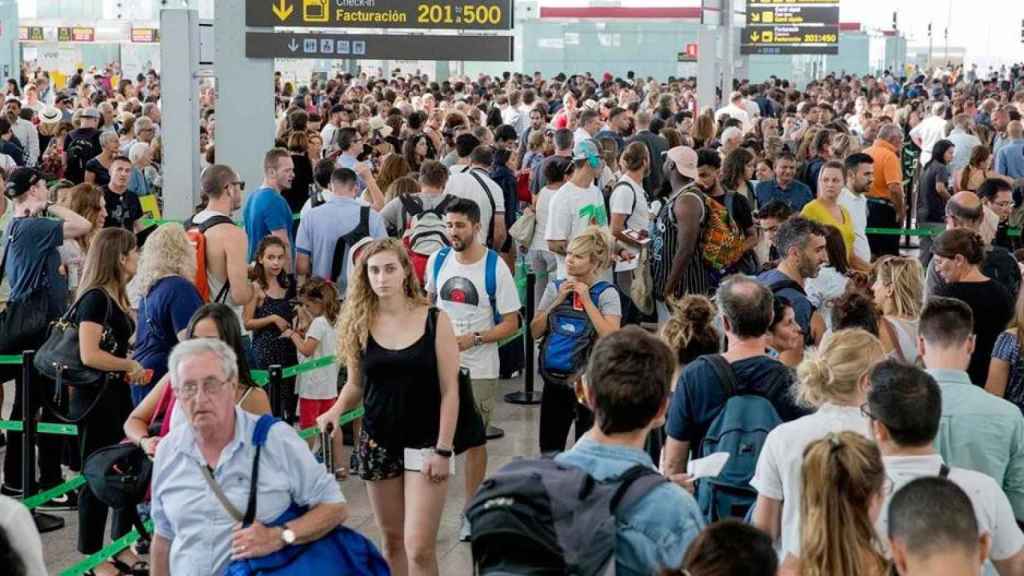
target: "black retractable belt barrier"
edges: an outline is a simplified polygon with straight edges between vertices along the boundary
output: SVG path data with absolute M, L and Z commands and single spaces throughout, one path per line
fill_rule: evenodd
M 526 279 L 526 312 L 525 325 L 523 329 L 523 340 L 525 348 L 524 391 L 510 393 L 505 396 L 505 400 L 511 404 L 526 405 L 534 405 L 541 403 L 541 392 L 534 392 L 535 374 L 535 368 L 534 341 L 530 332 L 530 325 L 533 319 L 536 305 L 534 292 L 536 280 L 536 275 L 532 272 L 528 272 Z

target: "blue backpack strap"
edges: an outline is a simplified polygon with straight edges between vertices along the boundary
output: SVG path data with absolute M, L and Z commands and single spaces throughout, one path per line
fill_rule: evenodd
M 435 291 L 440 292 L 438 277 L 444 262 L 451 252 L 451 246 L 446 246 L 438 250 L 434 259 L 433 268 L 433 277 L 435 284 Z
M 272 426 L 280 420 L 269 414 L 264 414 L 258 420 L 255 427 L 252 440 L 254 445 L 259 447 L 265 445 L 267 437 Z
M 502 320 L 502 316 L 498 309 L 496 300 L 498 255 L 496 251 L 488 249 L 486 256 L 485 271 L 485 289 L 487 293 L 491 307 L 495 326 L 499 325 Z
M 599 281 L 590 286 L 590 292 L 591 298 L 595 305 L 599 304 L 599 297 L 606 289 L 615 287 L 612 284 L 606 281 Z

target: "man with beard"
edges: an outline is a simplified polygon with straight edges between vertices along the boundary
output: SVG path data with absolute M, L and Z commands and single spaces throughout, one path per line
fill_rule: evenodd
M 143 212 L 140 200 L 136 194 L 128 188 L 132 167 L 132 163 L 127 157 L 118 155 L 113 158 L 109 169 L 110 179 L 107 185 L 103 187 L 104 197 L 107 214 L 104 227 L 119 227 L 137 233 L 143 229 L 142 220 Z
M 758 280 L 769 288 L 775 295 L 787 298 L 792 304 L 796 320 L 807 339 L 811 333 L 811 319 L 815 310 L 805 293 L 804 286 L 806 279 L 817 277 L 820 267 L 827 262 L 826 241 L 825 232 L 817 223 L 802 217 L 794 217 L 783 223 L 776 234 L 776 245 L 782 258 L 777 267 L 758 276 Z
M 40 157 L 39 138 L 37 129 L 33 123 L 20 117 L 22 107 L 20 101 L 15 97 L 7 97 L 4 108 L 4 116 L 10 123 L 12 132 L 22 146 L 24 155 L 24 166 L 33 167 L 37 165 Z
M 504 261 L 479 241 L 481 224 L 480 207 L 472 200 L 458 198 L 448 204 L 445 217 L 450 246 L 435 252 L 427 262 L 425 287 L 434 303 L 451 318 L 460 351 L 460 366 L 469 370 L 472 380 L 473 395 L 485 426 L 489 426 L 500 389 L 498 342 L 514 333 L 518 327 L 519 298 L 513 276 Z M 485 443 L 467 450 L 465 484 L 466 501 L 476 492 L 486 473 L 487 455 Z M 470 534 L 470 524 L 463 518 L 459 540 L 468 541 Z

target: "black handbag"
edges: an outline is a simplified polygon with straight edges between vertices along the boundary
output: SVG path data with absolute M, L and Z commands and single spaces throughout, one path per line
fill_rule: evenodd
M 68 311 L 51 326 L 49 336 L 37 352 L 34 359 L 34 366 L 39 373 L 61 385 L 76 387 L 98 388 L 105 383 L 108 373 L 87 366 L 81 361 L 79 338 L 79 327 L 76 318 L 78 307 L 83 297 L 95 290 L 103 291 L 108 300 L 102 341 L 107 338 L 110 328 L 110 310 L 115 304 L 101 288 L 96 288 L 82 295 Z
M 48 311 L 48 296 L 46 288 L 40 287 L 30 293 L 23 299 L 8 302 L 6 307 L 0 314 L 0 353 L 19 354 L 24 350 L 34 348 L 44 339 L 49 322 Z M 13 232 L 13 223 L 8 229 L 8 239 L 0 265 L 0 284 L 4 279 L 7 257 L 11 246 L 18 238 Z

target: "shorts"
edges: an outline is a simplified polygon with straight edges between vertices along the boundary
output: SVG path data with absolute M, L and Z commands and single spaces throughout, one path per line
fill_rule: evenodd
M 485 428 L 490 426 L 498 395 L 501 393 L 501 385 L 499 379 L 472 379 L 472 388 L 475 402 Z
M 371 439 L 363 427 L 360 433 L 356 449 L 358 455 L 356 473 L 365 481 L 377 481 L 386 480 L 402 476 L 404 472 L 404 454 L 400 452 L 395 454 Z
M 313 399 L 299 398 L 298 407 L 299 405 L 299 419 L 300 429 L 306 429 L 316 425 L 316 418 L 329 410 L 336 402 L 336 398 L 328 399 Z

